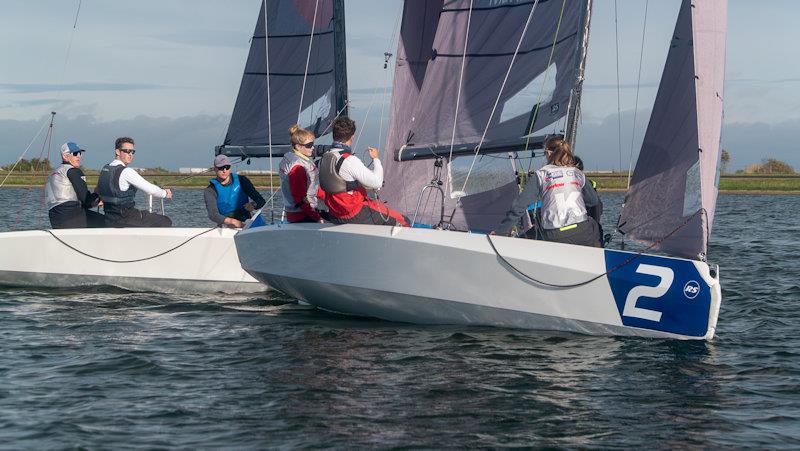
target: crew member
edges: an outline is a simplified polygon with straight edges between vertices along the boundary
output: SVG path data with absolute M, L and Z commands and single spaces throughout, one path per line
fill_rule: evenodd
M 368 151 L 374 166 L 370 171 L 359 158 L 352 154 L 351 146 L 356 127 L 354 121 L 347 117 L 339 117 L 333 121 L 332 127 L 333 141 L 330 151 L 323 156 L 320 165 L 320 184 L 325 193 L 325 200 L 332 222 L 408 226 L 410 222 L 405 216 L 368 196 L 366 189 L 380 189 L 383 184 L 383 171 L 378 149 L 369 146 Z
M 550 138 L 545 145 L 545 153 L 548 164 L 534 172 L 535 176 L 526 185 L 497 229 L 498 234 L 508 234 L 527 210 L 528 206 L 540 199 L 542 203 L 540 217 L 541 236 L 544 240 L 572 244 L 600 247 L 598 223 L 587 212 L 587 206 L 595 206 L 600 202 L 594 189 L 587 183 L 584 174 L 574 166 L 574 159 L 569 143 L 560 138 Z
M 168 189 L 163 189 L 148 182 L 134 170 L 128 166 L 132 161 L 136 152 L 134 140 L 129 137 L 119 137 L 115 143 L 115 159 L 101 169 L 96 191 L 100 196 L 103 202 L 106 219 L 109 225 L 116 227 L 169 227 L 173 224 L 170 218 L 163 215 L 135 209 L 135 197 L 137 190 L 141 190 L 147 194 L 157 198 L 172 198 L 172 191 Z
M 226 155 L 217 155 L 214 160 L 215 178 L 209 181 L 209 186 L 204 189 L 204 199 L 209 219 L 218 225 L 239 228 L 243 227 L 243 222 L 250 218 L 250 212 L 263 207 L 266 202 L 247 177 L 232 172 L 230 161 Z
M 100 199 L 97 194 L 89 191 L 85 180 L 85 176 L 80 167 L 84 150 L 74 142 L 66 142 L 61 147 L 61 153 L 62 163 L 48 178 L 45 185 L 45 195 L 48 212 L 52 228 L 57 229 L 68 228 L 105 227 L 105 219 L 103 215 L 90 209 L 99 205 Z
M 319 172 L 311 158 L 313 154 L 315 134 L 295 124 L 289 130 L 292 147 L 292 152 L 284 155 L 279 167 L 279 172 L 281 183 L 281 190 L 284 201 L 284 209 L 287 221 L 291 223 L 304 222 L 323 222 L 321 215 L 316 209 L 318 205 L 318 199 L 324 199 L 325 193 L 319 187 Z

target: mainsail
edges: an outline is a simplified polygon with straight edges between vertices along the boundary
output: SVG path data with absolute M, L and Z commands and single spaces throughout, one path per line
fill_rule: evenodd
M 727 0 L 683 0 L 648 128 L 619 220 L 618 228 L 631 239 L 676 256 L 694 258 L 706 253 L 714 216 L 718 187 L 724 75 Z
M 431 161 L 395 161 L 399 150 L 415 149 L 420 153 L 445 158 L 442 180 L 448 194 L 445 198 L 446 215 L 455 229 L 488 230 L 497 225 L 518 192 L 514 170 L 506 157 L 482 156 L 470 172 L 473 150 L 480 141 L 481 148 L 534 149 L 541 140 L 541 133 L 563 132 L 563 124 L 558 123 L 568 112 L 580 64 L 580 48 L 588 23 L 589 0 L 410 0 L 405 2 L 398 48 L 388 140 L 383 159 L 387 174 L 386 185 L 380 194 L 393 206 L 422 222 L 437 223 L 441 205 L 426 199 L 417 213 L 417 204 L 422 188 L 432 180 L 437 169 Z M 470 149 L 468 156 L 448 158 L 452 142 L 455 149 Z M 462 198 L 462 184 L 469 170 L 470 178 Z M 505 79 L 513 58 L 513 68 Z
M 289 143 L 287 129 L 296 122 L 321 136 L 338 112 L 346 115 L 347 91 L 344 31 L 344 11 L 343 0 L 269 0 L 262 3 L 238 95 L 223 146 L 217 147 L 217 153 L 244 156 L 266 156 L 270 154 L 268 146 L 273 145 L 273 155 L 281 155 Z

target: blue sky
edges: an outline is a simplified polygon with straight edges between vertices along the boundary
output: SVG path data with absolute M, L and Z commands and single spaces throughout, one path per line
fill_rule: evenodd
M 77 27 L 72 31 L 78 0 L 4 0 L 0 23 L 0 129 L 0 165 L 13 161 L 27 146 L 51 110 L 57 111 L 54 141 L 75 140 L 88 149 L 85 165 L 97 168 L 112 156 L 114 137 L 129 134 L 137 139 L 137 165 L 172 167 L 209 165 L 214 145 L 220 144 L 235 98 L 261 0 L 142 0 L 136 1 L 82 0 Z M 731 152 L 733 169 L 774 156 L 800 169 L 800 155 L 796 150 L 800 135 L 800 71 L 796 46 L 800 33 L 795 21 L 800 15 L 800 2 L 785 0 L 730 0 L 723 146 Z M 347 0 L 348 73 L 353 117 L 364 124 L 363 144 L 377 144 L 380 130 L 383 87 L 391 85 L 391 72 L 383 71 L 383 51 L 395 51 L 390 44 L 402 3 L 398 0 Z M 595 0 L 582 122 L 577 147 L 590 169 L 609 169 L 619 167 L 613 0 Z M 679 0 L 650 0 L 634 150 L 634 158 L 649 116 L 677 11 Z M 636 82 L 645 0 L 617 0 L 619 14 L 623 168 L 627 168 L 633 124 Z M 38 140 L 26 156 L 38 156 L 43 144 Z M 365 121 L 365 113 L 371 103 L 370 115 Z M 382 124 L 388 124 L 386 107 Z

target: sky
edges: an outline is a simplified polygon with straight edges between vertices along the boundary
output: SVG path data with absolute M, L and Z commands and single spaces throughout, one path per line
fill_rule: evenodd
M 52 110 L 56 112 L 51 157 L 63 141 L 72 140 L 87 149 L 83 165 L 96 169 L 111 159 L 116 136 L 133 136 L 137 142 L 136 166 L 169 168 L 210 166 L 215 145 L 221 144 L 238 90 L 261 0 L 139 0 L 135 2 L 114 0 L 3 0 L 0 21 L 0 165 L 11 163 L 30 145 L 26 159 L 48 153 L 42 138 Z M 653 104 L 680 0 L 595 0 L 583 103 L 583 113 L 576 149 L 589 169 L 625 169 L 635 160 Z M 800 41 L 800 2 L 793 0 L 729 0 L 723 147 L 731 153 L 730 169 L 739 169 L 768 157 L 784 160 L 800 171 L 800 67 L 796 42 Z M 393 35 L 402 7 L 401 0 L 346 0 L 348 76 L 352 117 L 364 128 L 361 144 L 382 146 L 388 119 L 392 70 L 383 70 L 383 53 L 395 53 Z M 614 6 L 619 35 L 620 103 L 618 108 Z M 266 159 L 252 163 L 254 170 L 269 167 Z M 637 78 L 640 54 L 643 58 L 637 103 Z M 642 42 L 645 4 L 647 8 L 645 38 Z M 621 147 L 618 130 L 619 117 L 622 122 Z

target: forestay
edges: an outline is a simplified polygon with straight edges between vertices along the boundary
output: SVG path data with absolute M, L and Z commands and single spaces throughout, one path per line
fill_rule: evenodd
M 324 132 L 338 111 L 343 110 L 347 96 L 346 70 L 344 54 L 344 20 L 342 0 L 270 0 L 261 6 L 242 80 L 225 141 L 220 151 L 234 155 L 244 147 L 246 156 L 265 156 L 269 154 L 268 145 L 280 146 L 289 144 L 287 129 L 296 123 L 311 130 L 318 136 Z M 268 34 L 268 42 L 265 38 L 265 30 Z
M 499 0 L 410 0 L 405 3 L 398 49 L 387 150 L 382 157 L 386 170 L 386 186 L 381 192 L 383 198 L 409 216 L 414 215 L 421 189 L 435 177 L 432 161 L 394 162 L 396 151 L 404 146 L 428 147 L 432 153 L 445 157 L 445 169 L 442 176 L 447 195 L 445 199 L 447 218 L 453 213 L 452 223 L 457 229 L 488 230 L 497 225 L 518 191 L 512 166 L 505 157 L 481 156 L 470 177 L 465 196 L 457 198 L 473 156 L 447 159 L 451 144 L 478 144 L 482 139 L 486 147 L 498 142 L 524 144 L 526 135 L 543 131 L 562 131 L 557 122 L 567 114 L 571 93 L 576 81 L 579 37 L 587 4 L 586 0 L 503 1 Z M 426 196 L 417 221 L 437 224 L 441 204 Z M 515 63 L 501 92 L 501 88 L 513 58 Z M 459 78 L 463 61 L 464 73 Z M 533 8 L 532 20 L 527 22 Z
M 632 239 L 675 256 L 694 258 L 706 253 L 714 215 L 718 188 L 724 73 L 727 0 L 683 0 L 648 128 L 619 220 L 619 229 Z

